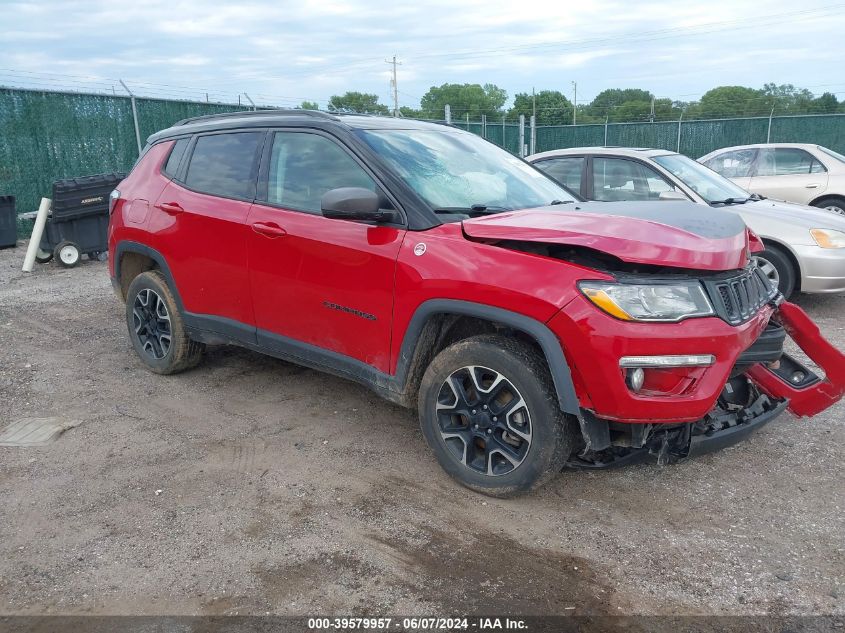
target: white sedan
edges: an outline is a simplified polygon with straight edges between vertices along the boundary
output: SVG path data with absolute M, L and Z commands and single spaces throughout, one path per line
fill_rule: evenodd
M 737 146 L 720 149 L 701 157 L 699 161 L 711 169 L 732 180 L 745 190 L 770 198 L 823 208 L 845 215 L 845 156 L 820 145 L 791 143 L 777 143 Z
M 554 150 L 530 156 L 526 159 L 551 177 L 588 200 L 611 201 L 637 200 L 658 205 L 660 200 L 689 200 L 703 206 L 725 208 L 737 212 L 749 227 L 762 238 L 767 249 L 756 257 L 761 267 L 787 297 L 795 291 L 814 293 L 845 292 L 845 217 L 823 210 L 760 198 L 740 188 L 734 183 L 688 157 L 667 150 L 605 147 Z M 701 221 L 707 221 L 705 211 Z

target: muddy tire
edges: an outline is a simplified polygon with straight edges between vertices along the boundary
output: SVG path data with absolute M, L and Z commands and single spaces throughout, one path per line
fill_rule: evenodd
M 422 379 L 418 400 L 419 417 L 423 433 L 442 468 L 461 484 L 475 491 L 495 497 L 510 497 L 535 489 L 551 479 L 561 470 L 572 450 L 575 438 L 572 420 L 561 411 L 545 360 L 534 348 L 520 341 L 496 335 L 482 335 L 459 341 L 439 353 L 430 364 Z
M 194 341 L 187 335 L 179 308 L 162 274 L 157 269 L 139 274 L 131 283 L 127 291 L 126 316 L 129 337 L 138 356 L 148 369 L 159 374 L 174 374 L 196 366 L 201 359 L 205 345 Z

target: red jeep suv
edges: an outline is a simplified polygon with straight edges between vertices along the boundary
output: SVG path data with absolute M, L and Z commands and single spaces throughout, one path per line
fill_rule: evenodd
M 171 374 L 197 365 L 207 344 L 236 344 L 362 383 L 389 400 L 418 410 L 423 433 L 442 467 L 460 483 L 487 494 L 505 496 L 534 488 L 564 467 L 597 468 L 651 457 L 663 464 L 734 442 L 789 408 L 799 415 L 813 415 L 839 400 L 845 385 L 845 357 L 823 339 L 801 309 L 784 302 L 751 257 L 759 244 L 736 215 L 683 202 L 586 203 L 530 165 L 477 136 L 448 126 L 398 119 L 280 109 L 190 118 L 152 136 L 138 162 L 112 195 L 109 240 L 111 281 L 125 303 L 129 336 L 141 361 L 154 372 Z M 827 373 L 821 377 L 782 351 L 787 332 Z

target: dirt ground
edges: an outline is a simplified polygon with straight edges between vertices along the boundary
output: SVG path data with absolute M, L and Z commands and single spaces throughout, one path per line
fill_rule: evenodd
M 25 249 L 0 250 L 0 428 L 23 417 L 59 416 L 82 422 L 46 448 L 0 448 L 0 614 L 429 614 L 446 616 L 475 613 L 540 614 L 845 614 L 845 432 L 843 403 L 809 422 L 783 416 L 738 446 L 676 466 L 633 466 L 607 472 L 566 472 L 534 495 L 503 501 L 486 498 L 459 487 L 441 471 L 425 445 L 413 412 L 388 404 L 358 385 L 236 348 L 213 347 L 198 369 L 173 377 L 155 376 L 142 368 L 128 343 L 122 307 L 111 290 L 105 263 L 83 261 L 75 270 L 40 264 L 32 275 L 19 272 Z M 832 340 L 845 347 L 845 296 L 798 298 Z

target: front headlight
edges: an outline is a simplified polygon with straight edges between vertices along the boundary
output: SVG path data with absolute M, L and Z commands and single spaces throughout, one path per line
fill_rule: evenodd
M 696 282 L 663 284 L 626 284 L 591 281 L 579 282 L 579 287 L 586 297 L 600 309 L 617 318 L 628 321 L 663 322 L 676 322 L 687 318 L 714 315 L 714 310 L 700 283 Z
M 845 248 L 845 232 L 829 229 L 811 229 L 810 233 L 816 243 L 822 248 L 834 249 L 837 248 Z

